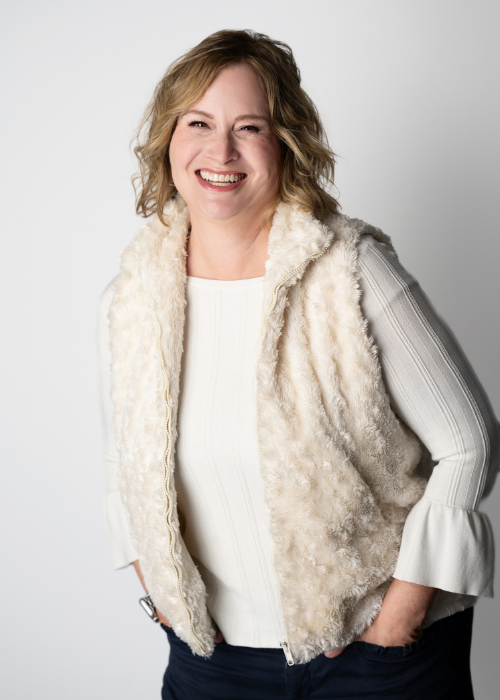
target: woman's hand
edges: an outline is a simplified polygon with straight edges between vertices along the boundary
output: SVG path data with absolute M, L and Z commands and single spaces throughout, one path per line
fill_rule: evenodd
M 156 608 L 155 607 L 155 612 L 159 620 L 159 623 L 164 625 L 170 628 L 172 628 L 171 624 L 165 616 Z
M 334 658 L 338 656 L 344 651 L 346 647 L 341 647 L 336 649 L 325 652 L 324 655 L 329 658 Z
M 393 579 L 385 596 L 380 612 L 374 621 L 355 641 L 363 641 L 383 647 L 392 646 L 408 646 L 412 643 L 419 640 L 423 634 L 422 625 L 430 604 L 438 589 Z M 345 647 L 325 652 L 325 656 L 333 658 L 341 654 Z
M 438 589 L 394 579 L 391 584 L 384 598 L 382 607 L 376 619 L 355 641 L 363 641 L 384 647 L 391 646 L 408 646 L 422 637 L 422 625 L 430 604 Z
M 147 595 L 148 593 L 140 566 L 139 561 L 135 560 L 133 563 L 136 572 Z M 168 619 L 157 609 L 155 608 L 156 615 L 157 615 L 160 623 L 172 629 L 172 626 Z M 216 627 L 216 634 L 214 639 L 215 643 L 222 642 L 224 638 L 221 631 Z
M 140 567 L 139 560 L 134 560 L 133 565 L 135 570 L 147 595 L 149 595 L 147 590 L 142 572 Z M 155 607 L 155 611 L 160 623 L 170 628 L 173 627 L 172 626 L 166 617 L 159 611 Z

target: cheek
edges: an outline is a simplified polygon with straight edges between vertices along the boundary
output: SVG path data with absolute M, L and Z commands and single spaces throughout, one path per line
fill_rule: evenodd
M 278 180 L 281 172 L 281 149 L 277 139 L 267 136 L 250 141 L 243 145 L 243 149 L 240 145 L 240 152 L 244 159 L 259 176 L 259 179 L 263 179 L 269 183 L 269 181 Z
M 263 167 L 269 178 L 278 181 L 281 173 L 281 150 L 279 144 L 274 141 L 270 141 L 263 145 L 261 153 L 261 160 Z
M 192 142 L 188 139 L 179 130 L 175 130 L 172 137 L 169 149 L 169 157 L 173 175 L 174 173 L 180 174 L 189 163 L 192 158 L 193 146 Z

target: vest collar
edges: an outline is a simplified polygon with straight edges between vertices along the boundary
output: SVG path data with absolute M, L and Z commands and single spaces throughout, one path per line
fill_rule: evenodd
M 185 249 L 190 220 L 186 202 L 179 195 L 164 206 L 165 227 L 155 214 L 141 229 L 130 245 L 121 253 L 120 260 L 122 267 L 140 280 L 151 302 L 156 306 L 159 302 L 159 297 L 165 290 L 165 277 L 169 280 L 170 285 L 177 283 L 182 284 L 186 282 L 186 254 Z M 281 285 L 286 288 L 295 283 L 302 275 L 309 259 L 320 253 L 331 243 L 334 235 L 332 230 L 317 220 L 313 215 L 299 210 L 296 206 L 281 202 L 275 212 L 269 236 L 268 249 L 269 257 L 265 264 L 265 296 L 272 295 L 274 288 L 285 278 Z

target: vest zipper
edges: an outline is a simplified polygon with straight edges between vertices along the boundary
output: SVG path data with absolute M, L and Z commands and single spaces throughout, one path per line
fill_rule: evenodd
M 167 509 L 165 513 L 165 522 L 170 536 L 169 553 L 169 557 L 176 573 L 176 586 L 178 595 L 181 602 L 188 614 L 190 630 L 198 645 L 202 654 L 205 654 L 204 646 L 197 634 L 194 628 L 192 611 L 184 598 L 182 591 L 182 572 L 178 562 L 175 556 L 174 547 L 175 542 L 174 533 L 171 520 L 173 509 L 173 505 L 169 491 L 171 471 L 170 466 L 171 444 L 171 438 L 170 425 L 171 413 L 168 398 L 168 377 L 166 372 L 161 343 L 161 327 L 155 313 L 154 315 L 157 331 L 157 346 L 160 368 L 162 376 L 162 398 L 164 407 L 166 412 L 165 423 L 165 431 L 166 441 L 163 454 L 164 474 L 164 492 L 167 503 Z
M 291 277 L 307 265 L 310 260 L 321 257 L 326 251 L 330 245 L 329 242 L 322 250 L 303 259 L 299 265 L 292 269 L 277 282 L 273 288 L 272 298 L 264 315 L 261 326 L 261 344 L 264 336 L 264 328 L 268 317 L 276 301 L 278 289 Z M 283 650 L 288 665 L 292 667 L 295 663 L 287 638 L 287 632 L 284 618 L 281 594 L 280 585 L 274 561 L 275 544 L 273 539 L 273 569 L 277 586 L 279 613 L 285 638 L 279 641 L 280 646 Z M 256 391 L 255 394 L 255 407 L 257 412 L 256 399 Z
M 294 665 L 294 660 L 286 640 L 281 640 L 280 642 L 280 646 L 281 646 L 284 652 L 287 662 L 288 665 L 290 666 Z

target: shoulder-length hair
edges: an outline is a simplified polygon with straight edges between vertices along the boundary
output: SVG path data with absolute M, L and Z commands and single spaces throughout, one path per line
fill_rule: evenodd
M 334 181 L 335 154 L 329 147 L 326 135 L 316 107 L 301 85 L 301 77 L 290 46 L 265 35 L 248 30 L 222 30 L 209 36 L 173 63 L 158 84 L 140 123 L 134 150 L 139 162 L 139 172 L 132 178 L 136 195 L 136 213 L 146 217 L 156 212 L 163 224 L 163 208 L 166 202 L 178 193 L 172 181 L 169 148 L 178 118 L 200 100 L 218 71 L 226 66 L 245 62 L 254 68 L 261 80 L 268 99 L 272 128 L 280 142 L 282 161 L 279 194 L 273 210 L 280 200 L 292 204 L 323 219 L 339 211 L 338 201 L 326 190 Z

